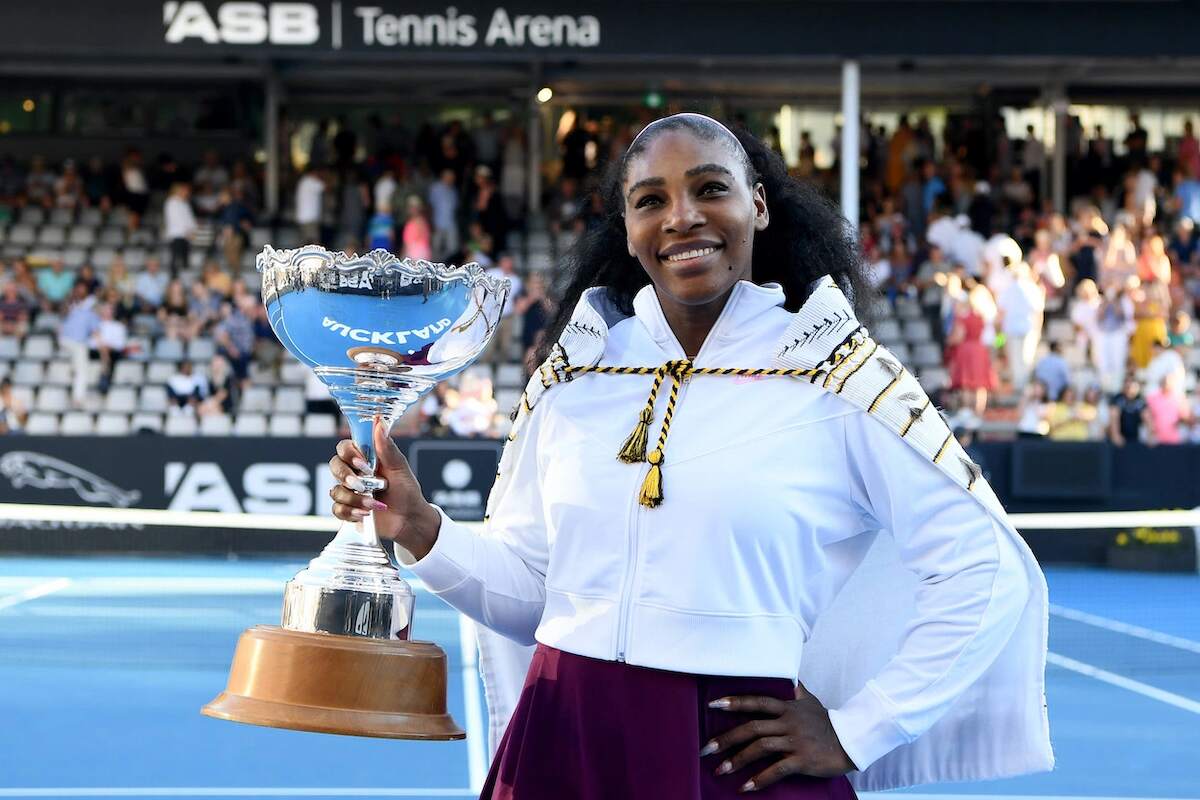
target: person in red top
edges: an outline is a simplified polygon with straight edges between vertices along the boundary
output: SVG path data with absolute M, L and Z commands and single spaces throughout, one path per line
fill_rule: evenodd
M 988 392 L 995 388 L 996 378 L 992 364 L 989 346 L 982 341 L 986 324 L 983 317 L 970 299 L 959 302 L 956 308 L 954 323 L 948 342 L 952 347 L 949 353 L 949 365 L 952 389 L 962 393 L 961 406 L 972 408 L 977 416 L 982 416 L 986 408 Z

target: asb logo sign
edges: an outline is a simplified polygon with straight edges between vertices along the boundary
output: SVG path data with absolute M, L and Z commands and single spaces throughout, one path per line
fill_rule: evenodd
M 163 17 L 166 42 L 174 44 L 197 39 L 208 44 L 254 45 L 259 44 L 286 45 L 311 45 L 317 43 L 321 35 L 318 10 L 314 4 L 291 2 L 262 3 L 256 2 L 226 2 L 219 5 L 215 13 L 211 13 L 205 3 L 192 0 L 181 2 L 173 0 L 163 3 Z
M 465 521 L 478 521 L 483 519 L 488 495 L 493 485 L 502 447 L 501 442 L 484 440 L 464 440 L 460 441 L 423 441 L 414 443 L 409 451 L 410 465 L 428 500 L 441 507 L 453 519 Z

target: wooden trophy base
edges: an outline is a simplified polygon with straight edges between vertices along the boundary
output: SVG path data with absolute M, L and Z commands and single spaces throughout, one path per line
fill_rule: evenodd
M 201 710 L 205 716 L 264 726 L 315 732 L 402 739 L 449 740 L 465 738 L 465 732 L 457 726 L 446 710 L 447 660 L 443 650 L 433 643 L 290 631 L 276 626 L 259 626 L 246 630 L 239 639 L 225 691 Z

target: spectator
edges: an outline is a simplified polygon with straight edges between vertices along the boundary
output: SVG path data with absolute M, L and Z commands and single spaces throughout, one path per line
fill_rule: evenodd
M 1200 222 L 1200 172 L 1192 165 L 1181 165 L 1176 174 L 1176 180 L 1174 196 L 1175 210 L 1180 216 L 1188 218 L 1194 222 Z
M 491 169 L 485 165 L 479 165 L 475 171 L 475 196 L 471 206 L 471 220 L 478 222 L 496 245 L 500 246 L 507 240 L 508 222 L 502 201 L 496 186 Z
M 1168 340 L 1171 348 L 1178 348 L 1183 354 L 1189 351 L 1195 346 L 1195 338 L 1192 332 L 1192 318 L 1185 310 L 1178 310 L 1173 316 L 1171 328 L 1168 334 Z
M 509 360 L 513 338 L 514 312 L 518 306 L 516 300 L 522 293 L 524 283 L 516 271 L 514 259 L 508 254 L 502 254 L 495 266 L 486 270 L 489 276 L 499 279 L 507 279 L 510 284 L 509 293 L 506 298 L 497 329 L 487 351 L 481 360 L 492 363 L 503 362 Z
M 1167 249 L 1169 255 L 1175 268 L 1181 270 L 1189 266 L 1196 266 L 1200 261 L 1200 238 L 1195 235 L 1195 223 L 1189 217 L 1181 217 L 1176 224 L 1175 233 L 1172 237 Z M 1190 292 L 1195 295 L 1197 291 Z
M 173 279 L 167 286 L 163 300 L 156 313 L 158 320 L 162 327 L 166 338 L 173 340 L 190 339 L 192 335 L 192 327 L 189 323 L 189 304 L 182 282 L 178 279 Z
M 142 313 L 155 313 L 164 302 L 170 280 L 166 274 L 161 271 L 161 267 L 158 257 L 149 257 L 146 262 L 144 270 L 138 274 L 134 281 L 134 293 Z
M 202 282 L 191 283 L 187 307 L 188 311 L 188 330 L 185 336 L 190 339 L 204 334 L 222 318 L 222 312 L 223 298 L 217 293 L 211 290 Z
M 1125 379 L 1121 393 L 1115 396 L 1112 401 L 1109 422 L 1109 439 L 1117 446 L 1123 446 L 1129 442 L 1140 443 L 1142 439 L 1142 432 L 1147 416 L 1147 403 L 1141 392 L 1141 384 L 1131 375 Z
M 44 157 L 37 155 L 31 159 L 30 166 L 25 178 L 25 199 L 31 205 L 40 206 L 48 209 L 54 205 L 54 191 L 57 178 L 47 167 Z
M 1090 426 L 1097 416 L 1096 407 L 1079 402 L 1074 388 L 1068 385 L 1064 387 L 1057 401 L 1050 404 L 1046 412 L 1046 420 L 1048 424 L 1047 438 L 1054 441 L 1086 441 L 1089 437 Z
M 194 172 L 193 181 L 196 188 L 195 206 L 202 214 L 209 216 L 214 215 L 223 203 L 222 194 L 228 187 L 230 178 L 228 170 L 221 164 L 219 154 L 213 150 L 207 150 L 203 156 L 203 164 Z
M 61 209 L 74 210 L 81 204 L 83 197 L 83 183 L 73 160 L 67 159 L 63 164 L 63 172 L 54 183 L 54 205 Z
M 394 200 L 399 184 L 396 178 L 396 173 L 394 168 L 390 166 L 385 166 L 384 170 L 377 179 L 373 188 L 373 204 L 377 213 L 384 208 L 390 209 L 394 208 Z
M 0 336 L 23 338 L 28 332 L 30 317 L 30 308 L 21 296 L 16 283 L 10 280 L 4 284 L 0 294 Z
M 205 263 L 201 276 L 201 281 L 208 290 L 221 299 L 228 299 L 232 296 L 233 280 L 229 273 L 221 269 L 220 265 L 214 260 L 210 260 Z
M 149 185 L 143 167 L 142 154 L 137 149 L 132 149 L 126 152 L 120 168 L 122 195 L 123 200 L 130 213 L 129 222 L 130 231 L 136 229 L 140 224 L 140 219 L 144 215 L 149 203 L 150 193 Z
M 403 251 L 403 257 L 429 261 L 433 257 L 430 226 L 426 218 L 424 204 L 420 198 L 414 195 L 408 198 L 406 220 L 402 231 Z
M 236 398 L 239 394 L 238 387 L 231 365 L 222 355 L 214 354 L 210 361 L 207 382 L 208 394 L 198 403 L 196 410 L 199 416 L 208 416 L 220 414 L 232 415 L 236 404 Z
M 1039 381 L 1033 380 L 1028 383 L 1022 393 L 1017 410 L 1018 415 L 1017 432 L 1018 438 L 1044 438 L 1049 428 L 1046 418 L 1048 408 L 1046 386 Z
M 1155 277 L 1138 285 L 1136 279 L 1132 298 L 1134 306 L 1134 317 L 1135 325 L 1130 343 L 1130 358 L 1138 369 L 1146 368 L 1153 355 L 1153 343 L 1167 340 L 1167 322 L 1171 304 L 1169 292 L 1165 283 Z
M 37 276 L 38 293 L 44 302 L 43 306 L 46 310 L 56 312 L 62 311 L 65 303 L 71 295 L 76 282 L 75 272 L 66 269 L 62 259 L 55 259 L 51 264 L 50 268 L 40 270 Z
M 71 400 L 75 408 L 82 408 L 88 388 L 88 368 L 92 335 L 101 322 L 95 311 L 96 297 L 88 294 L 83 285 L 79 283 L 72 291 L 65 316 L 60 325 L 59 334 L 60 348 L 68 353 L 72 372 Z
M 83 182 L 83 189 L 86 201 L 88 205 L 107 211 L 111 207 L 113 190 L 103 160 L 97 156 L 93 156 L 88 161 Z
M 253 300 L 244 297 L 237 305 L 224 303 L 221 310 L 222 318 L 213 331 L 219 354 L 229 361 L 238 385 L 239 391 L 244 389 L 249 379 L 249 366 L 253 353 L 255 341 L 253 324 L 251 320 Z
M 180 182 L 173 185 L 164 206 L 163 237 L 168 241 L 170 250 L 170 268 L 172 275 L 176 276 L 189 267 L 191 240 L 197 229 L 197 222 L 189 201 L 190 189 L 188 184 Z
M 1185 119 L 1184 124 L 1184 132 L 1179 144 L 1178 153 L 1178 161 L 1185 174 L 1200 175 L 1200 143 L 1195 136 L 1192 119 Z
M 295 194 L 295 214 L 301 238 L 305 244 L 323 244 L 321 226 L 323 214 L 323 198 L 325 191 L 325 183 L 320 174 L 317 165 L 311 162 L 296 185 Z
M 206 386 L 202 377 L 194 374 L 193 366 L 190 361 L 184 360 L 178 363 L 176 372 L 169 377 L 165 386 L 169 400 L 169 413 L 188 416 L 195 416 L 200 404 L 206 396 Z
M 1070 370 L 1068 364 L 1061 354 L 1059 342 L 1050 342 L 1047 353 L 1037 364 L 1034 370 L 1034 377 L 1046 387 L 1047 398 L 1052 401 L 1057 401 L 1070 382 Z
M 104 285 L 106 289 L 113 290 L 120 296 L 134 298 L 136 291 L 136 281 L 129 273 L 125 260 L 118 254 L 110 265 L 108 275 Z
M 27 410 L 22 402 L 14 396 L 12 381 L 6 377 L 0 381 L 0 435 L 9 435 L 22 433 L 27 419 Z
M 1163 386 L 1166 378 L 1171 377 L 1170 386 L 1179 391 L 1182 399 L 1186 375 L 1186 367 L 1184 359 L 1180 352 L 1171 346 L 1168 340 L 1164 339 L 1153 343 L 1153 357 L 1145 369 L 1144 378 L 1147 384 L 1153 386 Z
M 958 304 L 954 326 L 947 341 L 950 348 L 949 364 L 952 390 L 961 392 L 960 407 L 972 409 L 976 417 L 982 418 L 987 406 L 988 392 L 994 389 L 996 381 L 990 355 L 990 345 L 983 340 L 985 325 L 984 318 L 969 301 Z
M 1101 278 L 1104 283 L 1119 282 L 1124 282 L 1138 274 L 1138 262 L 1136 249 L 1129 237 L 1127 228 L 1123 225 L 1118 224 L 1113 226 L 1108 239 L 1104 246 L 1101 258 Z
M 97 304 L 98 323 L 92 334 L 91 345 L 93 354 L 98 356 L 101 364 L 101 375 L 98 389 L 102 395 L 107 395 L 110 386 L 115 365 L 125 354 L 128 346 L 128 330 L 124 323 L 114 318 L 114 308 L 106 303 Z
M 1083 409 L 1095 409 L 1088 424 L 1088 441 L 1103 441 L 1107 438 L 1112 410 L 1098 385 L 1093 384 L 1088 387 L 1083 398 Z
M 540 272 L 532 272 L 524 282 L 524 291 L 516 298 L 514 313 L 521 316 L 522 363 L 527 364 L 533 353 L 540 345 L 544 334 L 544 330 L 555 307 L 547 294 L 546 277 Z M 535 367 L 527 367 L 527 372 L 532 373 Z
M 43 304 L 38 282 L 35 278 L 24 260 L 18 259 L 13 264 L 11 283 L 15 284 L 22 299 L 31 309 L 31 313 L 36 314 Z
M 395 227 L 390 202 L 376 206 L 376 212 L 370 218 L 367 228 L 367 250 L 381 249 L 391 252 L 395 252 Z
M 438 260 L 448 260 L 454 257 L 460 246 L 460 239 L 457 219 L 459 202 L 455 173 L 448 168 L 440 173 L 439 180 L 429 187 L 428 194 L 432 218 L 433 234 L 432 248 L 433 254 Z
M 514 124 L 506 129 L 500 172 L 500 190 L 509 218 L 517 219 L 522 216 L 525 208 L 527 146 L 523 128 Z
M 77 273 L 75 282 L 84 286 L 88 294 L 94 294 L 98 292 L 102 286 L 101 281 L 97 278 L 94 267 L 89 264 L 83 264 Z
M 1184 391 L 1182 386 L 1177 385 L 1178 377 L 1177 373 L 1167 373 L 1158 388 L 1146 397 L 1147 418 L 1149 435 L 1148 443 L 1152 445 L 1172 445 L 1184 443 L 1185 428 L 1191 424 L 1191 411 L 1184 397 Z
M 221 248 L 224 257 L 226 269 L 235 276 L 241 269 L 242 255 L 249 241 L 249 237 L 255 219 L 244 201 L 243 191 L 237 187 L 221 189 L 219 197 L 220 204 L 216 214 L 217 232 L 217 242 Z
M 1028 264 L 1021 262 L 1011 267 L 1013 282 L 997 299 L 1001 328 L 1005 336 L 1005 350 L 1014 388 L 1019 392 L 1024 390 L 1040 340 L 1044 305 L 1044 289 L 1033 281 Z
M 1069 317 L 1075 331 L 1075 342 L 1089 354 L 1092 362 L 1098 372 L 1102 370 L 1100 355 L 1098 317 L 1101 305 L 1100 295 L 1095 282 L 1085 278 L 1076 285 L 1075 294 L 1069 309 Z

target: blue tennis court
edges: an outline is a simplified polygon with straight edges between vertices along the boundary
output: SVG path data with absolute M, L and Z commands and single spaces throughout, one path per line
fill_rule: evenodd
M 249 625 L 278 623 L 283 583 L 302 567 L 302 561 L 169 559 L 3 558 L 0 567 L 0 797 L 471 797 L 485 770 L 485 713 L 470 650 L 470 632 L 454 611 L 426 593 L 419 593 L 414 636 L 439 643 L 450 655 L 450 711 L 470 733 L 466 742 L 420 743 L 310 734 L 240 725 L 201 717 L 198 709 L 222 689 L 237 636 Z M 980 783 L 917 787 L 910 794 L 1085 797 L 1200 798 L 1200 576 L 1120 573 L 1096 569 L 1051 567 L 1046 570 L 1051 590 L 1049 708 L 1059 768 L 1053 773 Z

